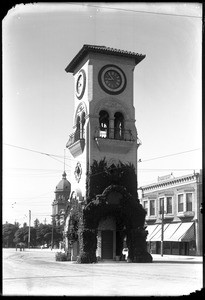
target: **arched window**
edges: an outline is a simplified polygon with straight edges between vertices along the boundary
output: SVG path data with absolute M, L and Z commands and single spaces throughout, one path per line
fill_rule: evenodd
M 109 135 L 109 115 L 107 111 L 103 110 L 101 112 L 100 110 L 99 117 L 100 133 L 100 137 L 107 138 Z
M 81 132 L 81 135 L 83 139 L 84 137 L 84 132 L 85 118 L 85 112 L 83 112 L 81 118 L 82 134 Z
M 76 122 L 76 126 L 75 137 L 75 141 L 79 140 L 80 138 L 80 116 L 78 116 Z
M 124 133 L 124 117 L 122 113 L 118 112 L 116 112 L 114 116 L 114 138 L 117 139 L 123 139 Z

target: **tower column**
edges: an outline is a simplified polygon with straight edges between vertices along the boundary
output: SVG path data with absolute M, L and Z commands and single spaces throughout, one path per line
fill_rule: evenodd
M 112 140 L 114 137 L 114 117 L 113 113 L 112 113 L 109 120 L 109 127 L 110 125 L 109 132 L 109 136 Z

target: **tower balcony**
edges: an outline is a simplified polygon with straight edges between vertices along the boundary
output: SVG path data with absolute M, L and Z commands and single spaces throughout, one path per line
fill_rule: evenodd
M 100 151 L 105 152 L 117 153 L 121 153 L 125 154 L 129 152 L 133 146 L 135 142 L 135 140 L 132 134 L 131 130 L 120 129 L 110 128 L 98 128 L 95 133 L 95 137 L 94 138 L 97 145 Z
M 76 157 L 82 153 L 83 153 L 85 145 L 84 130 L 76 130 L 75 132 L 70 135 L 69 134 L 69 139 L 66 145 L 66 146 L 69 150 L 74 158 L 75 157 Z

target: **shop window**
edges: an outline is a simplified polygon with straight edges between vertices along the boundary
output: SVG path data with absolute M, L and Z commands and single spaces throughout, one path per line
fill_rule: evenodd
M 192 193 L 186 193 L 186 211 L 192 211 Z
M 196 242 L 197 241 L 193 240 L 189 242 L 189 250 L 188 248 L 189 251 L 189 255 L 196 255 Z
M 182 255 L 189 255 L 189 243 L 187 242 L 180 242 L 179 245 L 179 254 Z
M 103 110 L 101 112 L 100 110 L 99 116 L 100 132 L 100 137 L 104 138 L 108 138 L 109 136 L 109 115 L 107 111 Z
M 150 242 L 150 253 L 156 254 L 157 252 L 157 242 Z
M 163 246 L 164 252 L 163 250 L 164 254 L 171 254 L 171 242 L 167 241 L 164 241 Z
M 159 241 L 154 242 L 156 243 L 156 252 L 155 252 L 156 254 L 160 254 L 161 253 L 161 242 Z M 154 252 L 153 252 L 154 253 Z
M 184 210 L 184 203 L 183 194 L 179 194 L 178 197 L 178 212 L 183 212 Z
M 172 214 L 172 197 L 167 197 L 167 207 L 166 211 L 168 214 Z
M 150 216 L 154 216 L 155 214 L 155 200 L 150 200 Z
M 172 250 L 171 249 L 172 253 L 170 254 L 175 255 L 179 255 L 179 242 L 171 242 Z
M 114 116 L 114 138 L 117 139 L 123 139 L 124 131 L 124 118 L 122 113 L 118 112 L 116 112 Z

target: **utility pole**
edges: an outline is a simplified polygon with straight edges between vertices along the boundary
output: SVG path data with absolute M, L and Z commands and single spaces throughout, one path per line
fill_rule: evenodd
M 31 210 L 29 210 L 29 225 L 28 238 L 28 248 L 30 248 L 30 233 L 31 219 Z
M 65 172 L 65 148 L 64 150 L 64 174 Z
M 161 204 L 161 216 L 162 214 L 161 223 L 161 256 L 163 256 L 164 244 L 164 198 L 162 198 L 161 201 L 162 201 Z
M 51 251 L 53 249 L 53 245 L 54 231 L 54 218 L 52 215 L 52 233 L 51 246 Z

